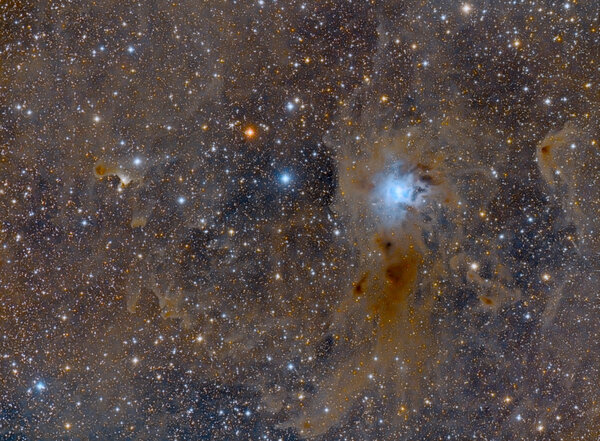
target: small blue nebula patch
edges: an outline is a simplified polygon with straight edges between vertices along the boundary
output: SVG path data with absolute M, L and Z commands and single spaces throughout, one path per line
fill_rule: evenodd
M 387 226 L 397 225 L 403 221 L 407 213 L 408 207 L 417 207 L 422 203 L 425 196 L 429 190 L 427 185 L 422 182 L 400 162 L 396 162 L 386 168 L 375 176 L 373 182 L 374 186 L 371 197 L 371 203 L 376 216 Z

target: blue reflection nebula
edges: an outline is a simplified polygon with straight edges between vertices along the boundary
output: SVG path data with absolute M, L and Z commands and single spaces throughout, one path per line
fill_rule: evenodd
M 383 183 L 383 192 L 386 205 L 391 206 L 398 204 L 410 204 L 415 198 L 414 186 L 409 176 L 398 179 L 389 175 Z
M 373 181 L 374 185 L 371 201 L 375 213 L 382 222 L 387 226 L 397 225 L 403 221 L 407 213 L 408 207 L 416 207 L 422 203 L 424 196 L 428 190 L 424 184 L 400 162 L 396 162 L 376 175 Z

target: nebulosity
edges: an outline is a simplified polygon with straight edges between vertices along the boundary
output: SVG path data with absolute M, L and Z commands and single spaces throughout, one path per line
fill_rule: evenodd
M 9 2 L 1 10 L 0 127 L 0 430 L 1 439 L 428 440 L 455 439 L 536 440 L 594 440 L 598 438 L 598 283 L 600 164 L 598 146 L 597 14 L 592 3 L 424 2 L 159 2 L 150 4 L 118 2 L 23 5 Z
M 376 212 L 380 220 L 383 225 L 393 226 L 401 223 L 406 215 L 407 210 L 412 209 L 417 209 L 423 203 L 423 199 L 427 196 L 428 189 L 427 178 L 420 180 L 400 162 L 396 162 L 375 174 L 373 178 L 373 188 L 371 198 L 372 209 Z

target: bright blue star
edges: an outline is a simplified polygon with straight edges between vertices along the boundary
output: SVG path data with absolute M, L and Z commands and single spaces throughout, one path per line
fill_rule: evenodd
M 283 173 L 280 177 L 280 182 L 285 185 L 289 184 L 291 181 L 291 176 L 287 173 Z

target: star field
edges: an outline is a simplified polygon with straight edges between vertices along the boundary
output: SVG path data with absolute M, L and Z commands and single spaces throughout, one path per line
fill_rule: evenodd
M 596 440 L 600 438 L 600 144 L 600 14 L 596 1 L 297 0 L 5 1 L 0 4 L 0 440 Z

